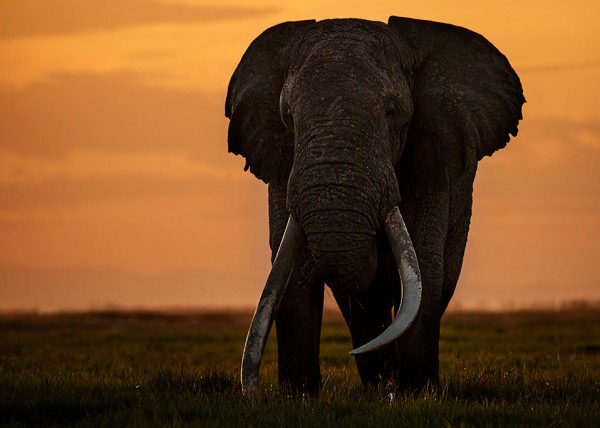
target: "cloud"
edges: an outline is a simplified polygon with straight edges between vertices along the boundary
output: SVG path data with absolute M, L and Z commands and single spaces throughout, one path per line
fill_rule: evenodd
M 43 311 L 104 309 L 116 306 L 123 308 L 160 308 L 171 307 L 194 308 L 221 307 L 250 307 L 260 293 L 262 276 L 225 268 L 219 269 L 204 267 L 170 271 L 158 274 L 140 274 L 118 269 L 86 267 L 51 268 L 27 268 L 4 265 L 0 265 L 0 295 L 4 296 L 0 303 L 0 310 L 30 309 Z
M 0 263 L 14 266 L 39 267 L 81 266 L 110 267 L 137 272 L 155 273 L 188 267 L 228 267 L 234 259 L 237 271 L 262 271 L 269 261 L 266 215 L 266 189 L 263 183 L 249 177 L 242 181 L 234 180 L 191 179 L 183 180 L 150 176 L 125 176 L 116 178 L 55 179 L 36 184 L 20 184 L 0 187 Z M 248 255 L 249 248 L 257 248 L 257 240 L 262 250 Z
M 143 83 L 141 76 L 123 73 L 57 75 L 49 82 L 16 91 L 5 89 L 0 90 L 0 162 L 0 209 L 7 210 L 47 207 L 101 200 L 121 200 L 169 195 L 187 195 L 199 192 L 210 200 L 227 186 L 230 192 L 242 180 L 251 178 L 241 173 L 244 161 L 227 153 L 227 120 L 224 116 L 224 95 L 149 86 Z
M 191 160 L 189 157 L 175 151 L 170 153 L 146 151 L 142 152 L 76 152 L 60 158 L 40 158 L 13 154 L 0 151 L 0 164 L 4 166 L 0 171 L 0 184 L 39 183 L 57 178 L 68 178 L 79 180 L 97 177 L 106 178 L 126 178 L 137 175 L 146 176 L 156 176 L 183 180 L 197 178 L 214 179 L 219 180 L 231 178 L 232 170 L 227 168 Z
M 568 148 L 574 153 L 584 150 L 593 150 L 600 156 L 600 121 L 591 119 L 581 120 L 563 117 L 539 117 L 528 120 L 525 125 L 532 138 L 546 141 L 551 140 L 556 143 Z
M 226 152 L 227 121 L 224 115 L 224 93 L 207 93 L 155 87 L 144 84 L 146 77 L 128 73 L 107 73 L 103 74 L 65 74 L 55 75 L 47 82 L 37 84 L 21 90 L 0 89 L 0 137 L 3 151 L 38 157 L 49 157 L 63 156 L 76 151 L 174 151 L 201 154 L 208 163 L 214 162 L 216 156 Z
M 518 67 L 518 71 L 521 73 L 538 73 L 559 72 L 568 71 L 591 70 L 596 69 L 600 67 L 600 63 L 594 62 L 575 62 L 570 64 L 562 63 L 556 63 L 540 64 Z
M 206 199 L 207 204 L 212 201 L 227 193 L 241 188 L 238 175 L 216 179 L 212 176 L 204 176 L 190 177 L 183 179 L 170 177 L 162 175 L 150 175 L 134 174 L 115 176 L 104 176 L 99 175 L 85 178 L 56 177 L 37 183 L 21 183 L 0 184 L 0 212 L 25 209 L 45 209 L 58 206 L 69 206 L 86 202 L 111 200 L 131 203 L 133 205 L 152 198 L 156 199 L 166 196 L 175 199 L 190 195 L 197 195 Z
M 521 124 L 519 136 L 508 144 L 507 148 L 493 155 L 491 159 L 484 159 L 479 168 L 476 188 L 487 190 L 478 194 L 480 206 L 487 205 L 489 215 L 504 219 L 522 217 L 527 212 L 530 222 L 541 221 L 545 218 L 565 219 L 592 214 L 600 221 L 600 171 L 597 167 L 600 163 L 600 124 L 594 120 L 578 120 L 562 117 L 539 117 L 527 119 Z M 505 211 L 500 211 L 499 205 L 504 206 Z
M 600 123 L 592 118 L 584 119 L 577 119 L 560 116 L 525 117 L 519 128 L 519 135 L 508 144 L 506 149 L 494 154 L 489 164 L 495 164 L 502 167 L 521 168 L 525 171 L 529 171 L 530 179 L 536 178 L 533 172 L 546 173 L 553 173 L 558 178 L 557 171 L 561 171 L 566 175 L 577 175 L 588 170 L 594 170 L 600 159 Z
M 188 4 L 168 3 L 152 0 L 141 1 L 137 0 L 105 0 L 101 1 L 89 0 L 47 0 L 35 3 L 19 0 L 3 0 L 0 4 L 0 14 L 2 21 L 0 28 L 0 39 L 23 37 L 74 34 L 118 29 L 126 27 L 157 24 L 207 22 L 230 20 L 268 15 L 276 12 L 278 9 L 271 7 L 260 8 L 212 6 L 193 6 Z

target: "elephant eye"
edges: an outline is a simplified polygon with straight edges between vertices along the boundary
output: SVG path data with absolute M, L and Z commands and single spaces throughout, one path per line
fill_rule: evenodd
M 391 103 L 387 105 L 385 111 L 385 115 L 388 117 L 394 116 L 397 112 L 397 108 L 396 108 L 395 104 Z
M 292 113 L 290 109 L 286 107 L 282 110 L 281 111 L 281 119 L 286 128 L 287 129 L 291 131 L 294 128 L 293 119 Z
M 280 118 L 286 129 L 289 131 L 293 130 L 294 125 L 293 122 L 293 118 L 290 106 L 285 99 L 283 90 L 280 94 L 279 103 Z

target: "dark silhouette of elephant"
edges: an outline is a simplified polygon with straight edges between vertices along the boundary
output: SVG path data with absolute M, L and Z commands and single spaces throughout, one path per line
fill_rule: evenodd
M 524 99 L 520 80 L 505 57 L 482 36 L 458 26 L 392 16 L 387 24 L 356 19 L 286 22 L 268 29 L 250 44 L 230 81 L 226 102 L 226 116 L 230 118 L 228 137 L 229 152 L 246 157 L 246 168 L 268 185 L 270 232 L 273 266 L 250 328 L 242 362 L 242 388 L 248 394 L 257 392 L 260 361 L 272 322 L 276 320 L 280 385 L 293 393 L 316 393 L 320 390 L 319 347 L 325 282 L 330 287 L 350 330 L 360 378 L 367 387 L 391 381 L 400 390 L 414 390 L 439 381 L 439 335 L 441 318 L 454 292 L 461 268 L 471 216 L 473 183 L 478 161 L 506 145 L 512 133 L 515 137 Z

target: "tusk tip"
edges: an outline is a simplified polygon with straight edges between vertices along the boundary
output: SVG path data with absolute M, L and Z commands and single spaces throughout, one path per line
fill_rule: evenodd
M 383 342 L 379 342 L 373 343 L 374 342 L 369 342 L 353 350 L 348 354 L 354 356 L 358 355 L 378 349 L 386 345 L 388 343 Z
M 379 349 L 393 342 L 403 335 L 413 323 L 419 311 L 422 294 L 422 282 L 418 262 L 414 248 L 398 207 L 396 206 L 390 212 L 386 220 L 386 233 L 391 246 L 401 279 L 402 295 L 402 301 L 397 315 L 390 325 L 380 334 L 369 342 L 351 351 L 350 355 L 357 355 Z

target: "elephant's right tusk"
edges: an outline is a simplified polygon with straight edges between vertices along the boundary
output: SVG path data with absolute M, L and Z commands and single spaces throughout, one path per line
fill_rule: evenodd
M 243 393 L 248 396 L 255 396 L 258 392 L 258 380 L 260 364 L 271 327 L 291 276 L 295 262 L 301 249 L 304 239 L 298 224 L 292 216 L 290 216 L 278 251 L 252 321 L 245 344 L 241 368 L 241 381 Z
M 421 276 L 415 251 L 398 207 L 394 207 L 387 216 L 385 223 L 386 233 L 395 257 L 402 283 L 402 302 L 397 315 L 390 326 L 378 336 L 369 342 L 350 352 L 352 356 L 380 348 L 396 340 L 408 329 L 415 319 L 418 312 L 421 300 L 422 290 Z

